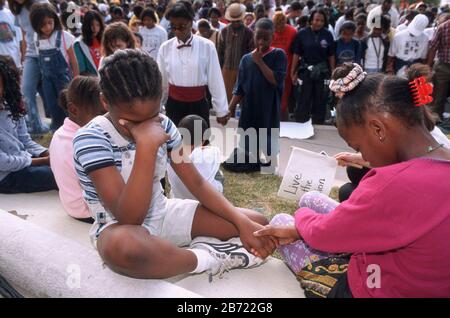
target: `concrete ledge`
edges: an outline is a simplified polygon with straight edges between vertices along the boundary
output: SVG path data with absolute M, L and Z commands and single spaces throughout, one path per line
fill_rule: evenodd
M 164 297 L 201 297 L 199 295 L 162 280 L 138 280 L 118 275 L 102 265 L 102 261 L 95 250 L 34 225 L 0 209 L 0 273 L 16 288 L 27 297 Z
M 128 278 L 114 273 L 104 266 L 97 252 L 91 245 L 88 238 L 89 225 L 75 220 L 66 215 L 61 205 L 56 190 L 42 193 L 8 195 L 0 194 L 0 272 L 19 292 L 28 297 L 203 297 L 236 298 L 304 297 L 304 293 L 294 275 L 281 260 L 270 258 L 267 263 L 257 268 L 242 270 L 233 270 L 225 275 L 223 279 L 215 278 L 210 284 L 206 274 L 196 275 L 182 275 L 164 280 L 140 280 Z M 78 282 L 71 279 L 76 271 L 81 272 L 80 288 L 70 288 Z

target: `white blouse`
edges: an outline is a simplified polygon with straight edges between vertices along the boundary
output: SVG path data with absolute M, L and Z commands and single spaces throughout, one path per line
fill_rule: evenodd
M 175 37 L 167 41 L 162 44 L 158 53 L 157 62 L 162 75 L 163 93 L 162 102 L 163 106 L 167 100 L 169 83 L 176 86 L 190 87 L 207 86 L 212 96 L 212 105 L 218 117 L 222 117 L 228 114 L 228 104 L 226 92 L 216 49 L 212 41 L 193 34 L 191 47 L 185 47 L 178 49 L 177 47 L 183 43 Z

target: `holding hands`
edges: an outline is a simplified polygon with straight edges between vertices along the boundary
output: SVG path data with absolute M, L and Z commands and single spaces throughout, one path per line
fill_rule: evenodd
M 49 166 L 50 164 L 50 159 L 48 150 L 47 150 L 42 153 L 36 158 L 32 158 L 31 165 L 32 166 L 42 166 L 46 165 Z
M 243 226 L 239 227 L 240 238 L 245 248 L 253 254 L 258 257 L 264 259 L 271 255 L 275 250 L 278 246 L 277 240 L 272 237 L 268 236 L 258 236 L 254 235 L 254 233 L 264 229 L 265 227 L 253 221 L 249 220 Z
M 258 230 L 253 232 L 253 236 L 262 240 L 266 245 L 265 247 L 258 249 L 252 248 L 251 251 L 256 256 L 263 258 L 267 257 L 268 255 L 264 257 L 261 251 L 270 250 L 271 252 L 269 255 L 273 253 L 273 251 L 281 245 L 289 244 L 301 239 L 300 235 L 298 234 L 297 230 L 294 225 L 276 225 L 278 226 L 270 225 L 265 226 L 259 226 L 262 227 Z
M 230 118 L 230 114 L 228 114 L 222 117 L 218 117 L 216 118 L 217 122 L 218 123 L 222 125 L 223 126 L 227 125 L 228 122 Z

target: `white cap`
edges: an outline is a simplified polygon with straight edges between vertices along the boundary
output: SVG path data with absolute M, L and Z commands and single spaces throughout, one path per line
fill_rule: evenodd
M 419 14 L 414 17 L 414 18 L 410 23 L 407 28 L 408 32 L 415 36 L 418 36 L 423 33 L 423 32 L 427 27 L 429 23 L 428 17 L 423 14 Z
M 102 3 L 101 2 L 98 6 L 100 12 L 105 13 L 107 13 L 109 8 L 107 4 Z

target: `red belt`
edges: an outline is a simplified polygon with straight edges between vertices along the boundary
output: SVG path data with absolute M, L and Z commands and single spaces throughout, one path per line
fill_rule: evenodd
M 169 84 L 169 95 L 172 99 L 183 102 L 194 102 L 199 101 L 204 99 L 206 95 L 206 90 L 207 86 L 186 87 Z

